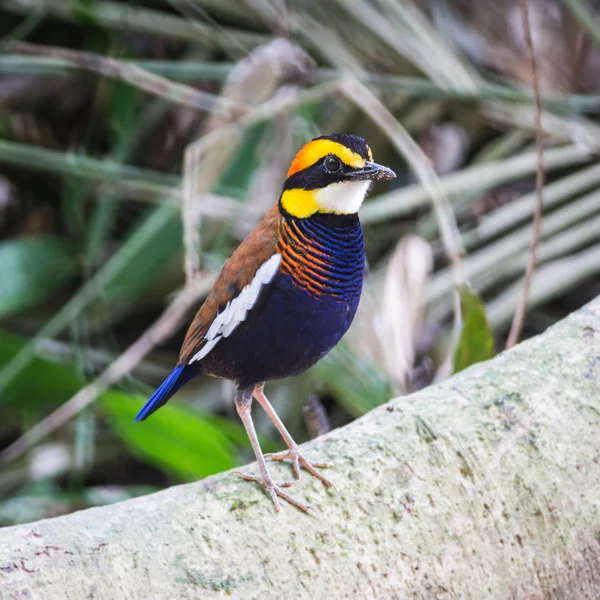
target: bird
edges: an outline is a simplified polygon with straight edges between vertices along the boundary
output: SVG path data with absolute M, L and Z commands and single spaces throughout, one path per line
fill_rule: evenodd
M 259 466 L 260 476 L 236 471 L 241 478 L 263 484 L 278 513 L 281 509 L 279 498 L 304 511 L 312 508 L 283 491 L 293 482 L 274 482 L 264 458 L 276 461 L 291 459 L 297 479 L 302 467 L 329 487 L 335 486 L 320 470 L 332 466 L 328 463 L 311 461 L 302 452 L 278 416 L 264 393 L 265 382 L 298 375 L 316 363 L 339 342 L 353 321 L 362 292 L 365 258 L 363 237 L 358 212 L 373 182 L 396 178 L 393 170 L 374 162 L 371 150 L 362 137 L 340 132 L 312 139 L 301 148 L 291 163 L 280 197 L 255 228 L 240 244 L 223 266 L 211 290 L 191 323 L 184 339 L 177 365 L 137 414 L 136 421 L 143 421 L 167 402 L 177 391 L 194 377 L 208 375 L 232 380 L 237 386 L 234 400 L 237 412 L 246 430 Z M 288 450 L 263 456 L 251 416 L 253 397 L 261 405 L 286 443 Z

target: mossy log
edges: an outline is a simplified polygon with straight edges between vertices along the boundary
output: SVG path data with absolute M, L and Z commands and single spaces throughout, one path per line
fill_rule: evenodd
M 536 598 L 600 599 L 600 300 L 596 300 L 538 337 L 421 392 L 396 399 L 351 424 L 306 445 L 305 452 L 316 459 L 335 462 L 329 473 L 339 487 L 336 494 L 305 473 L 292 492 L 317 509 L 307 515 L 287 505 L 279 515 L 260 487 L 225 473 L 138 499 L 57 518 L 0 530 L 0 599 L 83 600 L 235 598 L 329 599 L 336 598 L 470 598 L 477 599 Z M 290 479 L 290 465 L 271 466 L 281 479 Z

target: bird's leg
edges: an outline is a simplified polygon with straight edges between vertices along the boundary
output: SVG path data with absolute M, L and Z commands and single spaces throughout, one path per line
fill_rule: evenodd
M 325 483 L 326 486 L 335 488 L 334 484 L 316 469 L 330 467 L 331 463 L 312 462 L 302 455 L 298 446 L 293 439 L 278 416 L 270 403 L 264 393 L 264 384 L 259 384 L 254 387 L 253 395 L 261 405 L 283 438 L 289 449 L 283 452 L 266 454 L 265 456 L 275 460 L 291 459 L 297 478 L 300 478 L 300 464 L 313 475 Z
M 289 487 L 294 482 L 285 482 L 276 484 L 272 479 L 265 462 L 251 416 L 252 392 L 252 388 L 248 389 L 238 389 L 235 399 L 236 408 L 248 435 L 258 463 L 261 475 L 257 476 L 241 472 L 234 472 L 245 480 L 254 481 L 264 485 L 275 506 L 276 511 L 279 512 L 281 508 L 278 497 L 282 498 L 291 504 L 304 511 L 308 511 L 311 507 L 296 500 L 281 489 L 283 487 Z

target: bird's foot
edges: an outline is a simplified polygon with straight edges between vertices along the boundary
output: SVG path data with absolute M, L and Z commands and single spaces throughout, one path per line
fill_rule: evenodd
M 278 497 L 283 499 L 305 512 L 312 509 L 312 507 L 297 500 L 293 497 L 282 490 L 281 488 L 293 486 L 295 482 L 289 481 L 275 483 L 268 474 L 264 477 L 262 476 L 258 476 L 238 471 L 233 472 L 246 481 L 253 481 L 264 485 L 275 506 L 275 510 L 280 513 L 281 507 Z
M 302 455 L 299 448 L 296 444 L 292 444 L 288 450 L 282 452 L 265 454 L 265 458 L 269 457 L 274 461 L 289 459 L 293 461 L 294 470 L 298 479 L 300 478 L 300 465 L 308 471 L 314 476 L 319 479 L 328 487 L 332 487 L 336 489 L 334 484 L 316 469 L 323 468 L 328 468 L 332 466 L 332 463 L 320 462 L 312 462 Z

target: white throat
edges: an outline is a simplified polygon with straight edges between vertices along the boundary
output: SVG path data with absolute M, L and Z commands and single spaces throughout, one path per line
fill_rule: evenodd
M 315 193 L 315 198 L 320 208 L 328 212 L 339 214 L 352 214 L 357 213 L 362 204 L 371 185 L 371 181 L 367 180 L 352 181 L 333 183 Z

